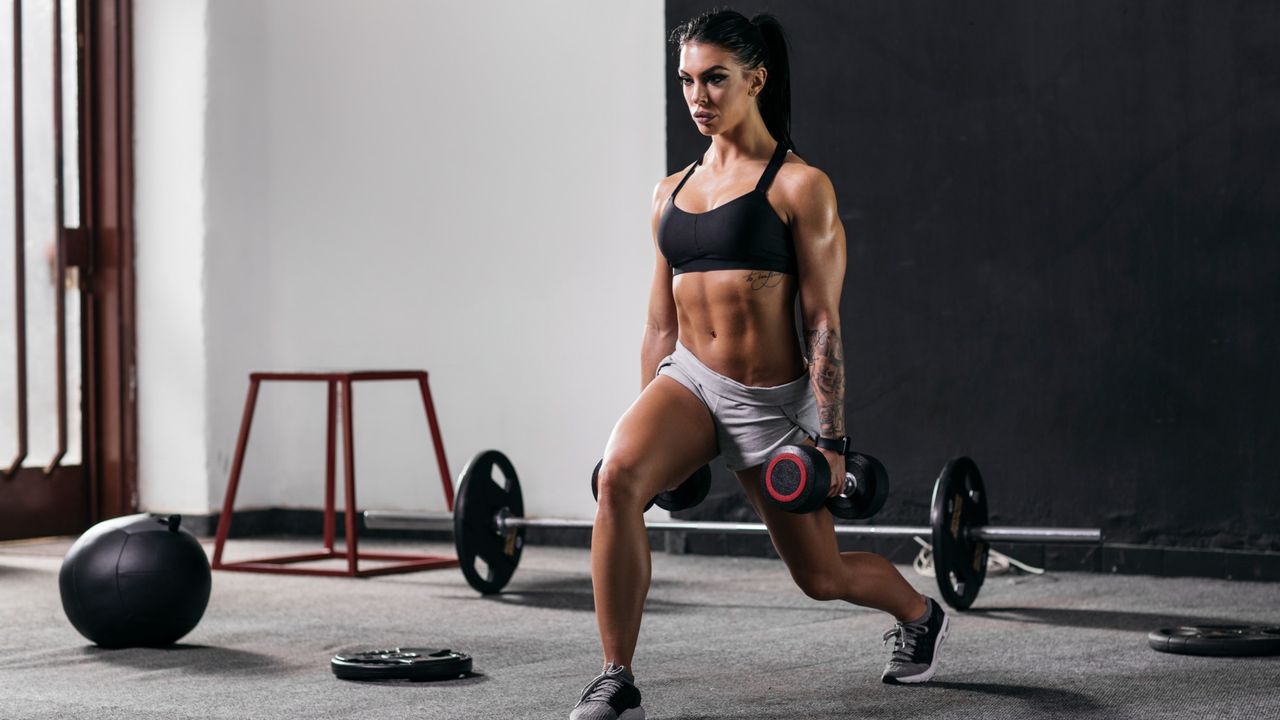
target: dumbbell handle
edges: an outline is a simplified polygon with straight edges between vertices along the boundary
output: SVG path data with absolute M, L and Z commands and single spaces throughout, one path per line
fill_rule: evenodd
M 857 480 L 853 473 L 846 471 L 845 474 L 845 479 L 840 490 L 837 494 L 837 496 L 851 497 L 855 491 L 857 486 Z
M 847 466 L 849 455 L 845 455 L 846 467 L 844 474 L 844 481 L 836 495 L 840 497 L 852 497 L 857 488 L 858 482 L 854 473 L 848 470 Z

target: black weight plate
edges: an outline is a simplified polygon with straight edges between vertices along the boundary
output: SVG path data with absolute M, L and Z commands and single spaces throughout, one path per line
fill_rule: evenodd
M 487 594 L 499 593 L 513 575 L 518 565 L 524 542 L 524 528 L 511 529 L 500 535 L 496 531 L 495 517 L 504 509 L 514 518 L 523 517 L 522 496 L 518 479 L 510 460 L 498 450 L 487 450 L 479 453 L 465 468 L 455 502 L 454 517 L 454 539 L 460 566 L 469 584 L 479 592 Z M 502 481 L 494 478 L 494 468 L 500 471 Z M 478 561 L 484 564 L 483 568 L 477 567 Z
M 759 477 L 761 496 L 767 501 L 788 512 L 797 513 L 810 513 L 824 506 L 830 487 L 830 469 L 825 457 L 816 447 L 809 445 L 786 445 L 775 450 L 765 462 L 765 466 Z
M 827 499 L 826 506 L 837 518 L 861 520 L 873 517 L 883 506 L 887 498 L 889 482 L 887 472 L 882 463 L 874 457 L 860 453 L 851 452 L 846 457 L 846 466 L 865 484 L 865 488 L 859 488 L 854 497 L 837 496 Z
M 988 511 L 984 485 L 976 464 L 968 457 L 956 457 L 944 466 L 935 486 L 930 515 L 935 572 L 940 592 L 948 604 L 958 610 L 968 609 L 976 598 L 985 579 L 989 549 L 989 544 L 969 537 L 969 528 L 987 525 Z
M 471 672 L 473 659 L 468 655 L 447 649 L 406 648 L 364 650 L 360 649 L 344 650 L 333 657 L 330 664 L 333 674 L 339 678 L 351 680 L 435 680 L 456 678 Z
M 1148 640 L 1151 648 L 1161 652 L 1205 656 L 1249 656 L 1280 655 L 1280 626 L 1210 625 L 1158 629 L 1149 633 Z
M 869 490 L 869 500 L 858 519 L 864 519 L 872 517 L 882 509 L 887 499 L 890 484 L 887 470 L 879 460 L 872 456 L 859 454 L 860 462 L 866 462 L 868 477 L 872 478 Z
M 710 490 L 712 478 L 710 469 L 707 464 L 697 470 L 680 485 L 674 489 L 660 493 L 654 500 L 659 507 L 671 512 L 692 508 L 705 500 Z

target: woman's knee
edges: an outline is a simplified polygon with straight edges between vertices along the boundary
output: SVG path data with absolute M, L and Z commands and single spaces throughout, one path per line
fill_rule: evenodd
M 655 493 L 649 492 L 644 488 L 644 482 L 638 462 L 624 455 L 605 457 L 597 478 L 598 488 L 598 501 L 602 509 L 623 509 L 642 508 Z

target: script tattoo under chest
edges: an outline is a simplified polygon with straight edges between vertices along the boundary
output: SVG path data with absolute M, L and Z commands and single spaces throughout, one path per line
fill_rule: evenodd
M 745 279 L 750 285 L 752 290 L 758 290 L 775 287 L 782 283 L 783 274 L 776 272 L 752 271 L 746 275 Z

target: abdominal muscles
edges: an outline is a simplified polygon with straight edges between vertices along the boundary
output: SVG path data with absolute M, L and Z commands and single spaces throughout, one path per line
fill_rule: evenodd
M 800 376 L 806 368 L 795 324 L 796 280 L 793 276 L 775 272 L 748 270 L 716 270 L 681 274 L 674 277 L 673 292 L 677 309 L 680 341 L 704 363 L 717 372 L 750 386 L 765 387 L 786 383 Z

